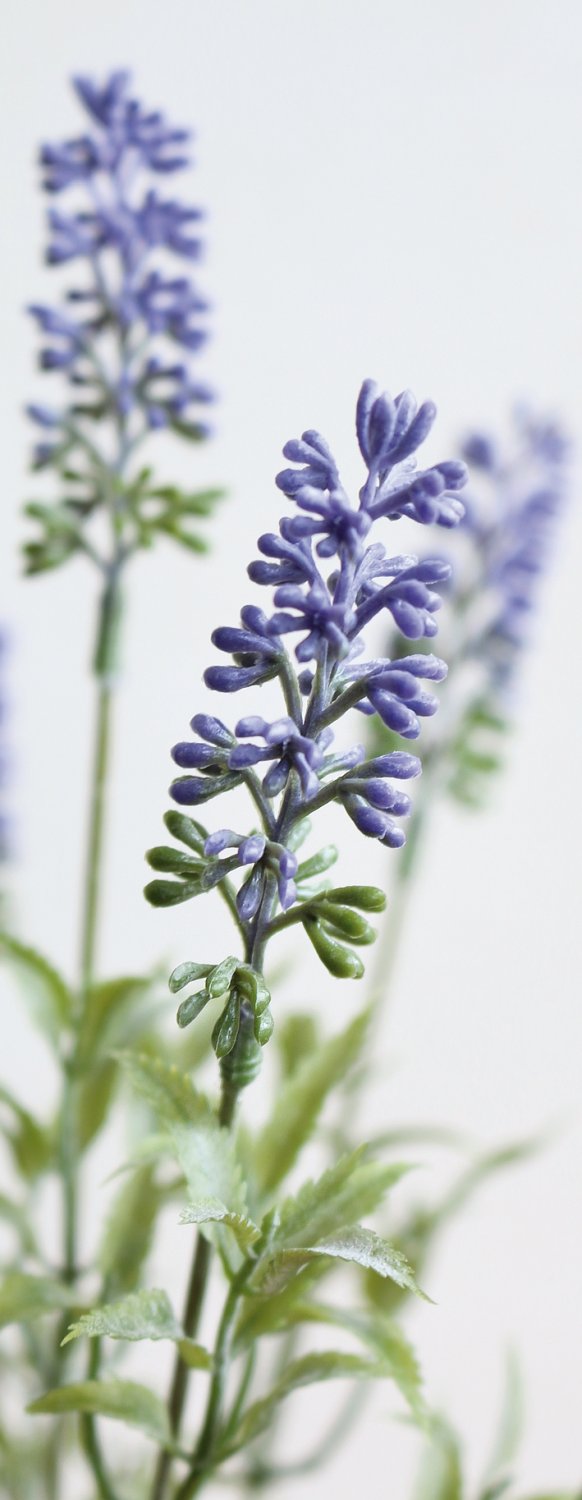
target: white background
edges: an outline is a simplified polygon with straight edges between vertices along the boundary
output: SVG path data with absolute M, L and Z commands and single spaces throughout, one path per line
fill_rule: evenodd
M 500 424 L 513 397 L 524 395 L 558 413 L 580 438 L 582 10 L 573 0 L 407 0 L 213 0 L 100 0 L 19 0 L 6 19 L 2 58 L 3 222 L 0 244 L 2 303 L 2 614 L 11 636 L 12 811 L 18 855 L 16 912 L 21 929 L 67 967 L 72 967 L 92 699 L 86 675 L 94 586 L 81 566 L 25 584 L 17 577 L 18 504 L 33 489 L 25 475 L 29 432 L 19 413 L 28 398 L 51 393 L 33 372 L 34 336 L 22 312 L 27 301 L 50 300 L 53 282 L 41 265 L 42 207 L 33 163 L 37 141 L 75 133 L 81 121 L 65 81 L 70 73 L 131 65 L 141 97 L 198 129 L 193 198 L 209 207 L 208 258 L 201 279 L 216 304 L 213 341 L 200 369 L 221 391 L 216 440 L 201 454 L 167 453 L 170 472 L 193 483 L 224 482 L 231 496 L 214 527 L 214 559 L 203 566 L 166 548 L 134 567 L 114 796 L 103 948 L 107 971 L 184 958 L 209 938 L 210 907 L 152 914 L 141 898 L 143 847 L 159 839 L 170 769 L 168 750 L 206 699 L 199 686 L 211 629 L 248 597 L 244 568 L 256 534 L 276 522 L 279 502 L 272 481 L 284 440 L 309 425 L 326 433 L 350 482 L 358 480 L 352 409 L 362 377 L 434 397 L 441 413 L 430 456 L 447 456 L 466 424 Z M 445 1407 L 465 1436 L 470 1474 L 478 1472 L 501 1395 L 505 1350 L 513 1343 L 527 1373 L 527 1427 L 519 1474 L 530 1489 L 579 1483 L 581 1351 L 579 1128 L 580 1052 L 580 726 L 579 611 L 581 522 L 578 477 L 537 622 L 537 650 L 529 657 L 510 765 L 487 816 L 477 819 L 446 809 L 435 823 L 410 920 L 384 1047 L 390 1065 L 368 1111 L 374 1123 L 419 1117 L 461 1126 L 483 1142 L 496 1142 L 550 1124 L 558 1127 L 558 1142 L 533 1164 L 493 1184 L 443 1245 L 427 1280 L 437 1307 L 420 1307 L 412 1326 L 432 1398 Z M 377 1497 L 407 1495 L 414 1452 L 411 1436 L 386 1421 L 386 1394 L 376 1392 L 358 1436 L 325 1475 L 277 1493 L 346 1500 L 364 1486 Z M 44 1056 L 14 1011 L 2 1022 L 3 1076 L 18 1074 L 24 1094 L 36 1104 L 50 1088 Z M 336 1397 L 296 1397 L 294 1443 L 301 1452 Z M 321 996 L 343 1018 L 360 995 L 323 986 Z M 185 1252 L 181 1239 L 155 1273 L 175 1284 Z M 350 869 L 371 870 L 370 847 L 350 841 Z M 300 970 L 300 1001 L 314 1001 L 314 964 Z

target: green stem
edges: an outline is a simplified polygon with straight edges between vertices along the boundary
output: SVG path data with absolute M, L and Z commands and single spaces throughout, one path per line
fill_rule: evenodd
M 197 1235 L 182 1321 L 182 1326 L 187 1337 L 192 1338 L 196 1336 L 206 1295 L 211 1264 L 212 1245 L 202 1234 Z M 171 1434 L 175 1438 L 179 1437 L 191 1372 L 177 1351 L 168 1400 L 168 1414 Z M 164 1500 L 170 1475 L 173 1457 L 167 1450 L 161 1450 L 158 1456 L 151 1492 L 150 1500 Z M 232 1087 L 229 1080 L 224 1079 L 219 1118 L 221 1125 L 228 1128 L 232 1125 L 235 1113 L 238 1090 Z
M 79 986 L 73 1018 L 74 1034 L 70 1053 L 65 1061 L 60 1136 L 60 1160 L 63 1194 L 63 1281 L 72 1285 L 78 1276 L 78 1190 L 79 1146 L 77 1118 L 78 1058 L 81 1028 L 94 978 L 102 880 L 107 786 L 110 755 L 113 690 L 112 676 L 117 647 L 120 610 L 119 567 L 113 566 L 110 571 L 100 605 L 97 640 L 94 666 L 98 684 L 88 837 L 86 855 L 81 933 Z M 117 1500 L 106 1471 L 102 1458 L 94 1417 L 86 1416 L 81 1425 L 83 1446 L 102 1500 Z M 91 1371 L 98 1374 L 99 1346 L 97 1342 L 91 1354 Z M 58 1331 L 59 1346 L 66 1324 L 66 1317 Z
M 231 1285 L 225 1302 L 217 1336 L 214 1358 L 214 1368 L 202 1432 L 195 1451 L 192 1469 L 176 1492 L 175 1500 L 190 1500 L 203 1486 L 214 1463 L 216 1442 L 219 1432 L 226 1385 L 229 1369 L 231 1347 L 239 1301 L 246 1282 L 253 1269 L 254 1259 L 248 1259 L 243 1265 Z
M 80 1009 L 84 1005 L 93 981 L 99 914 L 104 835 L 105 803 L 111 729 L 112 689 L 110 680 L 106 678 L 99 683 L 97 711 L 96 733 L 89 833 L 86 863 L 86 877 L 81 949 Z
M 76 1122 L 76 1058 L 79 1030 L 94 977 L 94 971 L 102 871 L 106 793 L 111 733 L 112 686 L 109 673 L 99 678 L 88 841 L 86 854 L 80 962 L 80 978 L 75 1017 L 76 1039 L 71 1053 L 65 1064 L 60 1151 L 63 1186 L 64 1232 L 63 1279 L 69 1283 L 74 1282 L 77 1272 L 77 1225 L 78 1213 L 77 1192 L 78 1144 Z M 106 587 L 101 604 L 96 663 L 97 670 L 103 665 L 110 666 L 114 634 L 117 630 L 119 602 L 117 582 L 115 577 Z
M 82 1446 L 96 1482 L 101 1500 L 120 1500 L 107 1470 L 101 1449 L 95 1419 L 90 1415 L 83 1415 L 80 1420 Z M 92 1343 L 88 1372 L 88 1378 L 93 1379 L 98 1375 L 100 1362 L 100 1340 L 94 1339 Z

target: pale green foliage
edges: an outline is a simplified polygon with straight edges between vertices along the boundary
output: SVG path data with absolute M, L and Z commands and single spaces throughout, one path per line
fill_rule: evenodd
M 136 1285 L 151 1246 L 155 1224 L 160 1205 L 160 1194 L 156 1191 L 154 1171 L 150 1165 L 145 1165 L 134 1173 L 128 1182 L 124 1182 L 117 1194 L 107 1217 L 98 1254 L 98 1263 L 108 1285 L 117 1292 L 132 1290 Z
M 367 1147 L 363 1146 L 349 1155 L 345 1156 L 318 1179 L 307 1181 L 295 1196 L 284 1200 L 271 1242 L 273 1248 L 286 1247 L 320 1239 L 327 1234 L 367 1216 L 383 1202 L 389 1190 L 411 1169 L 406 1164 L 385 1164 L 365 1160 Z
M 67 1306 L 74 1300 L 70 1291 L 59 1282 L 45 1277 L 15 1272 L 8 1275 L 0 1285 L 0 1328 L 11 1323 L 32 1322 L 42 1315 Z
M 281 1251 L 270 1259 L 259 1274 L 258 1285 L 263 1294 L 271 1294 L 280 1290 L 297 1271 L 315 1257 L 323 1257 L 340 1260 L 368 1269 L 383 1278 L 387 1278 L 408 1291 L 420 1293 L 411 1268 L 403 1255 L 373 1231 L 362 1226 L 355 1226 L 322 1239 L 319 1243 Z
M 249 1408 L 229 1442 L 226 1453 L 230 1454 L 245 1446 L 265 1430 L 269 1423 L 274 1409 L 279 1403 L 294 1391 L 308 1385 L 338 1378 L 365 1379 L 385 1378 L 389 1372 L 381 1359 L 375 1361 L 340 1351 L 325 1351 L 307 1355 L 291 1363 L 281 1379 L 268 1395 L 255 1403 Z
M 2 1130 L 15 1161 L 15 1165 L 27 1181 L 32 1181 L 47 1171 L 53 1161 L 55 1144 L 53 1132 L 36 1119 L 32 1112 L 21 1104 L 11 1091 L 0 1085 L 0 1118 L 3 1105 L 7 1116 L 1 1120 Z
M 254 1168 L 260 1191 L 267 1196 L 287 1177 L 305 1143 L 311 1136 L 320 1113 L 329 1094 L 346 1076 L 358 1060 L 365 1042 L 371 1012 L 367 1009 L 352 1021 L 344 1031 L 321 1043 L 316 1052 L 304 1058 L 279 1090 L 271 1116 L 256 1142 L 253 1153 Z
M 23 992 L 37 1025 L 55 1050 L 59 1051 L 70 1020 L 72 1000 L 70 990 L 63 978 L 49 961 L 33 948 L 2 931 L 0 935 L 0 957 L 4 956 L 11 965 L 21 981 Z
M 141 1054 L 125 1054 L 122 1059 L 136 1089 L 150 1105 L 158 1121 L 168 1132 L 177 1159 L 186 1179 L 193 1200 L 217 1197 L 231 1213 L 245 1213 L 246 1194 L 232 1136 L 219 1122 L 216 1113 L 206 1097 L 195 1089 L 188 1075 L 160 1059 Z
M 179 1221 L 183 1224 L 193 1224 L 200 1225 L 212 1223 L 222 1223 L 231 1230 L 240 1250 L 244 1253 L 248 1252 L 260 1237 L 260 1228 L 245 1216 L 229 1212 L 219 1199 L 208 1199 L 190 1203 L 181 1212 Z
M 150 1291 L 143 1290 L 85 1314 L 76 1322 L 71 1325 L 62 1345 L 82 1336 L 94 1337 L 103 1336 L 131 1341 L 147 1339 L 155 1340 L 164 1339 L 177 1340 L 183 1335 L 165 1291 L 154 1289 Z
M 163 1402 L 146 1387 L 138 1383 L 119 1380 L 96 1381 L 89 1380 L 59 1387 L 50 1391 L 30 1404 L 28 1410 L 35 1414 L 60 1414 L 71 1412 L 105 1416 L 122 1421 L 139 1429 L 153 1441 L 165 1446 L 171 1445 L 167 1414 Z

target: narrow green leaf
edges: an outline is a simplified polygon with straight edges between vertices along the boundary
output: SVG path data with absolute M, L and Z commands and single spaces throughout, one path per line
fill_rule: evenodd
M 442 1417 L 432 1415 L 429 1430 L 430 1445 L 426 1450 L 414 1492 L 414 1500 L 463 1500 L 464 1488 L 460 1451 L 458 1441 L 452 1429 Z
M 373 1314 L 315 1302 L 296 1301 L 290 1303 L 287 1327 L 307 1323 L 324 1324 L 342 1328 L 355 1337 L 383 1361 L 386 1371 L 391 1376 L 415 1415 L 424 1415 L 425 1409 L 421 1393 L 422 1379 L 420 1368 L 414 1351 L 401 1329 L 394 1321 L 374 1312 Z
M 182 1211 L 180 1215 L 180 1224 L 202 1224 L 212 1222 L 224 1223 L 232 1232 L 242 1252 L 246 1255 L 260 1237 L 260 1231 L 257 1225 L 244 1215 L 230 1213 L 218 1199 L 207 1199 L 188 1204 Z
M 38 1247 L 32 1226 L 29 1222 L 25 1205 L 14 1201 L 0 1192 L 0 1219 L 13 1227 L 17 1235 L 23 1251 L 33 1255 L 37 1253 Z
M 133 1291 L 151 1246 L 154 1228 L 161 1201 L 160 1193 L 155 1182 L 152 1164 L 146 1164 L 134 1173 L 128 1182 L 124 1182 L 114 1199 L 106 1221 L 99 1253 L 99 1265 L 111 1288 L 120 1293 Z
M 290 1077 L 308 1057 L 315 1054 L 319 1045 L 319 1027 L 317 1018 L 308 1013 L 294 1012 L 278 1023 L 276 1037 L 284 1079 Z
M 523 1385 L 519 1363 L 514 1354 L 510 1354 L 506 1364 L 505 1387 L 492 1451 L 482 1483 L 484 1493 L 502 1479 L 505 1473 L 516 1458 L 524 1430 L 524 1398 Z
M 4 1105 L 9 1112 L 9 1121 L 3 1125 L 3 1132 L 10 1147 L 19 1170 L 26 1179 L 32 1180 L 49 1169 L 54 1159 L 54 1139 L 53 1132 L 45 1128 L 16 1098 L 5 1086 L 0 1085 L 0 1105 Z
M 183 1336 L 166 1293 L 162 1290 L 153 1289 L 139 1291 L 115 1302 L 92 1310 L 70 1326 L 67 1335 L 62 1341 L 63 1345 L 82 1336 L 91 1337 L 105 1336 L 128 1341 L 169 1339 L 175 1341 Z
M 102 1381 L 88 1380 L 52 1390 L 30 1404 L 27 1409 L 31 1414 L 61 1414 L 67 1412 L 77 1412 L 117 1419 L 139 1429 L 156 1443 L 169 1448 L 171 1441 L 166 1409 L 161 1400 L 145 1386 L 133 1382 L 117 1380 Z
M 35 1022 L 56 1050 L 60 1048 L 63 1038 L 63 1033 L 68 1028 L 71 1011 L 71 992 L 64 979 L 45 957 L 34 949 L 21 943 L 3 932 L 0 936 L 0 956 L 4 955 L 11 963 L 22 982 L 24 994 L 29 1003 Z
M 384 1378 L 387 1372 L 381 1361 L 373 1361 L 340 1351 L 326 1351 L 307 1355 L 291 1363 L 282 1378 L 270 1393 L 247 1409 L 223 1456 L 230 1455 L 248 1444 L 269 1426 L 273 1412 L 277 1405 L 295 1390 L 312 1384 L 337 1378 L 366 1379 Z
M 81 1024 L 79 1042 L 79 1066 L 94 1068 L 97 1054 L 106 1055 L 111 1048 L 122 1045 L 127 1041 L 127 1034 L 143 1016 L 144 1001 L 151 999 L 152 992 L 159 979 L 159 975 L 155 973 L 144 976 L 124 975 L 94 985 L 89 992 Z
M 80 1150 L 85 1151 L 104 1125 L 113 1099 L 118 1078 L 118 1069 L 116 1063 L 110 1059 L 95 1060 L 93 1068 L 84 1072 L 79 1082 L 77 1097 L 77 1126 Z
M 287 1175 L 293 1166 L 304 1144 L 311 1136 L 316 1121 L 329 1093 L 350 1071 L 360 1056 L 367 1035 L 370 1013 L 367 1008 L 350 1023 L 346 1029 L 335 1036 L 318 1044 L 317 1051 L 300 1062 L 279 1090 L 271 1117 L 257 1138 L 254 1157 L 255 1170 L 260 1191 L 268 1196 Z
M 71 1291 L 58 1282 L 46 1277 L 39 1277 L 24 1273 L 14 1272 L 7 1276 L 0 1285 L 0 1328 L 13 1323 L 35 1321 L 37 1317 L 54 1310 L 64 1308 L 74 1300 Z

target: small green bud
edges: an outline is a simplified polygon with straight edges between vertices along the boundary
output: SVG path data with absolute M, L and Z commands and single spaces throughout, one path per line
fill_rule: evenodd
M 304 924 L 305 930 L 319 957 L 329 971 L 337 978 L 346 978 L 354 979 L 362 977 L 364 970 L 363 964 L 358 955 L 343 946 L 328 934 L 317 920 L 312 918 L 306 920 Z
M 255 1015 L 261 1015 L 270 1003 L 271 997 L 263 976 L 249 965 L 245 964 L 238 966 L 236 973 L 236 982 L 241 994 L 241 998 L 251 1006 Z
M 234 973 L 237 967 L 239 960 L 235 957 L 230 955 L 218 965 L 213 968 L 207 983 L 207 989 L 210 997 L 215 998 L 225 993 L 229 988 Z
M 310 858 L 299 865 L 296 876 L 298 883 L 310 879 L 324 872 L 338 860 L 338 852 L 336 847 L 332 845 L 327 845 Z
M 371 926 L 358 912 L 347 906 L 336 905 L 327 900 L 318 904 L 318 912 L 326 927 L 360 944 L 367 944 L 375 941 L 376 931 Z
M 208 835 L 206 829 L 197 821 L 171 808 L 164 816 L 164 823 L 171 835 L 201 856 L 204 850 L 204 844 Z
M 212 1042 L 216 1055 L 220 1060 L 232 1051 L 238 1036 L 240 1023 L 240 1000 L 236 990 L 231 993 L 230 998 L 215 1027 L 212 1034 Z
M 199 895 L 201 891 L 200 881 L 174 881 L 154 880 L 144 887 L 144 894 L 149 903 L 156 907 L 165 907 L 177 904 Z
M 204 867 L 202 861 L 193 859 L 182 851 L 174 849 L 168 846 L 156 846 L 146 852 L 145 858 L 150 867 L 157 871 L 172 873 L 186 877 L 198 878 Z
M 274 1020 L 269 1006 L 260 1014 L 255 1014 L 254 1033 L 256 1039 L 261 1047 L 265 1046 L 272 1035 L 274 1027 Z
M 363 911 L 374 912 L 382 912 L 386 906 L 386 895 L 380 888 L 371 886 L 347 886 L 331 889 L 326 894 L 326 898 L 335 903 L 356 908 Z
M 177 993 L 187 984 L 202 978 L 206 978 L 212 971 L 212 965 L 203 964 L 186 961 L 175 968 L 170 975 L 168 983 L 171 993 Z
M 183 1000 L 178 1009 L 176 1018 L 179 1028 L 185 1028 L 198 1017 L 209 1002 L 211 998 L 206 989 L 190 994 Z

